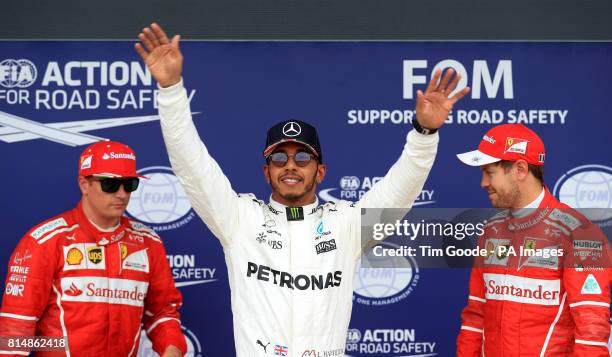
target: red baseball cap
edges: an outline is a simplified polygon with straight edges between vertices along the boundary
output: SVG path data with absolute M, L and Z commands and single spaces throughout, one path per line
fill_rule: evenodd
M 79 162 L 79 176 L 87 177 L 89 176 L 119 178 L 122 177 L 136 177 L 147 178 L 136 173 L 136 157 L 134 151 L 128 146 L 122 143 L 113 141 L 101 141 L 90 145 L 82 152 Z
M 532 130 L 521 124 L 503 124 L 490 129 L 483 137 L 479 145 L 477 150 L 456 155 L 464 163 L 471 166 L 480 166 L 504 160 L 513 161 L 524 160 L 530 164 L 538 166 L 544 166 L 545 150 L 544 144 L 540 137 Z

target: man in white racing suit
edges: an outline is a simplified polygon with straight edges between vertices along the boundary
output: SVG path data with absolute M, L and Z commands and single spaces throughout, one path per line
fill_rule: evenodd
M 264 156 L 266 160 L 263 175 L 272 188 L 272 194 L 268 204 L 251 194 L 237 194 L 199 137 L 191 117 L 189 103 L 181 77 L 183 57 L 179 49 L 179 36 L 174 36 L 171 41 L 156 23 L 139 34 L 140 43 L 135 46 L 160 86 L 158 102 L 164 139 L 172 166 L 188 196 L 193 207 L 223 246 L 231 290 L 236 356 L 324 356 L 343 355 L 352 306 L 352 284 L 357 261 L 361 254 L 360 220 L 361 208 L 410 208 L 421 191 L 435 158 L 438 140 L 437 129 L 443 124 L 454 104 L 470 90 L 466 87 L 450 97 L 461 78 L 448 69 L 443 77 L 440 70 L 435 73 L 425 92 L 417 91 L 415 130 L 409 131 L 402 154 L 383 179 L 379 182 L 357 203 L 342 201 L 320 204 L 316 195 L 316 187 L 324 178 L 326 169 L 315 129 L 306 123 L 295 120 L 280 123 L 269 129 Z

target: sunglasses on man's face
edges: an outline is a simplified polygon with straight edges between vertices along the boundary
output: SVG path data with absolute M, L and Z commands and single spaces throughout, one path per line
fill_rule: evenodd
M 303 167 L 307 166 L 310 162 L 312 158 L 312 154 L 306 152 L 300 151 L 293 155 L 289 155 L 284 152 L 278 152 L 272 153 L 269 157 L 269 162 L 276 167 L 284 167 L 287 163 L 291 156 L 298 167 Z
M 139 184 L 139 178 L 133 177 L 131 178 L 106 178 L 95 180 L 100 182 L 101 188 L 103 192 L 110 193 L 114 193 L 118 191 L 120 186 L 123 185 L 125 192 L 129 193 L 134 191 L 138 188 Z

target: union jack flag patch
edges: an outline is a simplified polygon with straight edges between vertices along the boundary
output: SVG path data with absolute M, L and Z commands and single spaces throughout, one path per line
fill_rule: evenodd
M 277 356 L 287 356 L 288 352 L 288 348 L 287 346 L 279 345 L 275 345 L 274 350 L 274 355 Z

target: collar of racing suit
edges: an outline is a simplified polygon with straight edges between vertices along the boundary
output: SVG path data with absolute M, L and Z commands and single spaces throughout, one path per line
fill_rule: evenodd
M 544 187 L 544 194 L 542 199 L 537 208 L 521 209 L 527 211 L 527 213 L 523 215 L 516 215 L 510 211 L 510 221 L 516 228 L 522 227 L 527 228 L 532 226 L 546 217 L 547 213 L 556 208 L 567 208 L 568 206 L 558 201 L 550 192 L 547 187 Z
M 319 206 L 319 204 L 318 197 L 315 197 L 315 201 L 313 203 L 303 206 L 302 206 L 304 214 L 304 215 L 308 215 L 310 213 Z M 284 211 L 287 206 L 280 203 L 276 201 L 272 198 L 271 194 L 269 200 L 269 205 L 273 208 L 279 211 Z
M 544 196 L 538 207 L 539 208 L 566 208 L 570 207 L 568 206 L 563 203 L 558 201 L 550 192 L 548 188 L 549 187 L 544 186 Z
M 75 210 L 75 217 L 81 228 L 91 237 L 95 239 L 97 245 L 101 246 L 110 244 L 119 241 L 127 234 L 126 230 L 130 221 L 124 216 L 121 217 L 120 224 L 115 229 L 102 231 L 95 226 L 86 216 L 82 207 L 82 202 L 79 202 Z
M 526 216 L 534 211 L 535 209 L 540 208 L 540 205 L 544 199 L 546 191 L 546 188 L 542 188 L 542 192 L 538 195 L 536 199 L 524 207 L 519 209 L 515 209 L 510 211 L 512 215 L 513 216 L 519 218 Z

